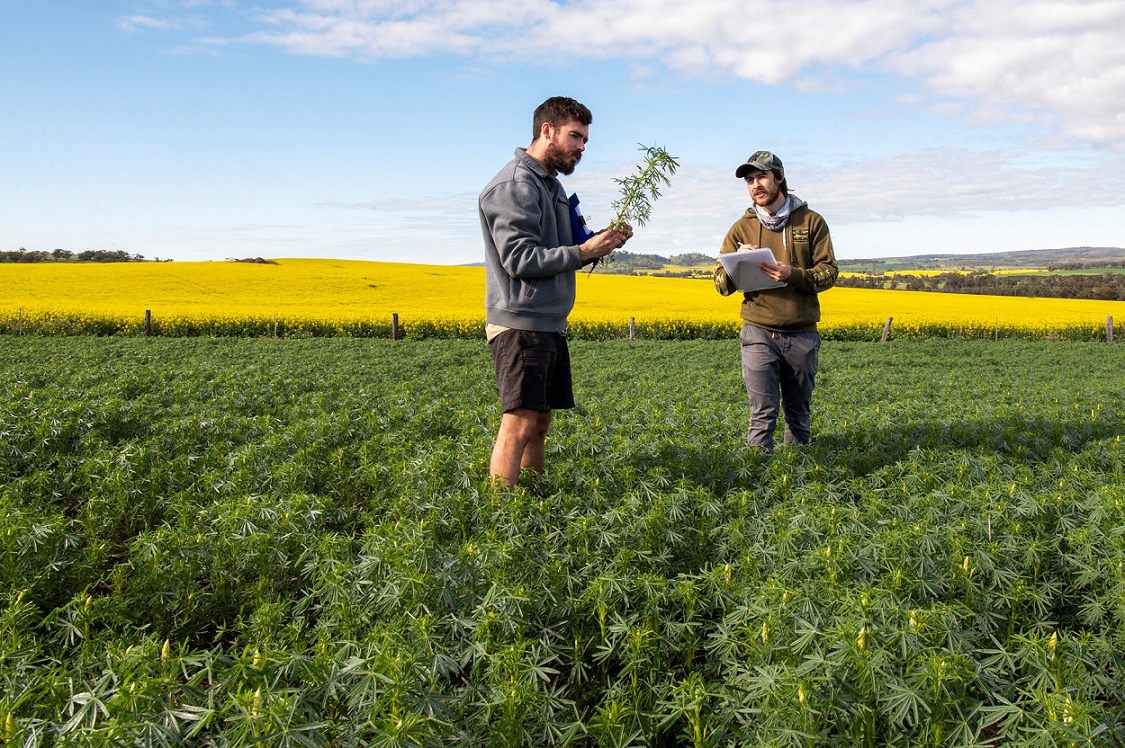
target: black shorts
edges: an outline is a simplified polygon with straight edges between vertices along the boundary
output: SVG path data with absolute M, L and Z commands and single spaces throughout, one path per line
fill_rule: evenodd
M 495 364 L 495 371 L 503 412 L 524 408 L 541 412 L 574 407 L 570 359 L 566 338 L 560 333 L 550 333 L 508 329 L 488 342 Z

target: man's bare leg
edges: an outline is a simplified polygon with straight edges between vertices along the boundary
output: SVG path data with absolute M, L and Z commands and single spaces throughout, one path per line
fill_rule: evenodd
M 540 473 L 545 469 L 545 439 L 552 417 L 551 411 L 541 412 L 529 409 L 519 408 L 504 413 L 490 460 L 490 474 L 495 482 L 501 485 L 514 486 L 518 484 L 521 466 Z

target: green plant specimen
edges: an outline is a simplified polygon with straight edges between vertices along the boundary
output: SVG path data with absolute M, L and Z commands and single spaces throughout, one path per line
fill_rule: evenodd
M 660 197 L 660 187 L 670 185 L 670 177 L 675 174 L 679 164 L 676 158 L 669 155 L 664 148 L 656 146 L 647 147 L 639 145 L 644 154 L 643 162 L 637 166 L 637 173 L 622 179 L 613 180 L 621 186 L 621 198 L 610 205 L 615 212 L 614 220 L 610 224 L 610 228 L 619 228 L 627 224 L 645 225 L 651 217 L 652 202 Z
M 623 229 L 626 225 L 643 227 L 651 218 L 652 203 L 660 197 L 660 187 L 669 185 L 671 176 L 675 174 L 679 164 L 676 158 L 670 155 L 663 147 L 638 145 L 643 154 L 643 160 L 636 168 L 636 173 L 621 179 L 613 179 L 621 188 L 621 197 L 610 204 L 615 213 L 614 219 L 609 224 L 608 229 Z M 608 263 L 612 261 L 612 254 L 593 262 L 590 272 L 602 261 Z

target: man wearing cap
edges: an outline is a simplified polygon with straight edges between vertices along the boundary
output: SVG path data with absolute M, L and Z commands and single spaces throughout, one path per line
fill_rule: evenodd
M 554 409 L 574 407 L 570 362 L 564 331 L 575 300 L 575 271 L 621 247 L 631 235 L 631 228 L 606 230 L 577 245 L 574 240 L 570 203 L 556 175 L 571 175 L 584 151 L 592 116 L 588 108 L 569 97 L 552 97 L 537 108 L 533 116 L 533 141 L 526 149 L 516 148 L 515 156 L 481 192 L 478 203 L 485 247 L 486 333 L 494 361 L 501 402 L 502 418 L 490 461 L 490 475 L 499 487 L 517 485 L 522 467 L 542 473 L 545 460 L 545 439 Z
M 817 294 L 835 285 L 838 271 L 828 227 L 821 215 L 809 209 L 806 202 L 789 192 L 781 159 L 767 151 L 758 151 L 736 169 L 736 177 L 746 181 L 753 205 L 729 230 L 719 252 L 728 253 L 743 249 L 769 248 L 775 260 L 761 263 L 762 273 L 785 286 L 745 293 L 741 308 L 743 326 L 740 334 L 742 370 L 751 409 L 748 445 L 771 450 L 780 403 L 784 410 L 785 443 L 807 444 L 811 436 L 810 404 L 818 365 L 820 308 Z M 720 262 L 714 272 L 714 284 L 721 295 L 730 295 L 738 290 Z

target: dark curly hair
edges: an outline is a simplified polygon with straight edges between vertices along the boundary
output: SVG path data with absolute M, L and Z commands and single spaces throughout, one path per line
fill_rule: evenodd
M 553 97 L 548 99 L 536 108 L 533 118 L 533 142 L 539 137 L 543 123 L 548 123 L 553 127 L 557 128 L 561 127 L 571 120 L 576 120 L 584 125 L 590 125 L 592 121 L 592 114 L 588 108 L 572 98 L 566 97 Z

